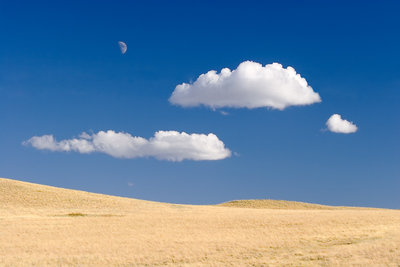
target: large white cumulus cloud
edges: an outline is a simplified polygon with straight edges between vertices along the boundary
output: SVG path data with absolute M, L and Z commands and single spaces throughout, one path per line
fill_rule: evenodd
M 177 161 L 188 160 L 220 160 L 231 156 L 231 151 L 225 147 L 224 143 L 214 134 L 188 134 L 184 132 L 170 131 L 158 131 L 149 139 L 133 136 L 128 133 L 109 130 L 91 134 L 83 133 L 77 138 L 58 141 L 51 135 L 35 136 L 24 142 L 25 145 L 31 145 L 35 148 L 42 150 L 59 151 L 73 151 L 83 153 L 101 152 L 117 158 L 125 158 L 154 157 L 161 160 Z
M 358 129 L 356 125 L 352 122 L 342 119 L 341 115 L 337 114 L 333 114 L 328 120 L 326 123 L 326 124 L 328 128 L 331 132 L 348 134 L 356 132 Z
M 274 63 L 263 66 L 258 63 L 250 61 L 244 61 L 234 71 L 227 68 L 222 69 L 220 74 L 213 70 L 199 76 L 197 80 L 191 84 L 183 83 L 176 87 L 169 100 L 173 104 L 188 107 L 203 105 L 213 108 L 229 107 L 238 108 L 255 108 L 264 107 L 282 110 L 289 106 L 308 105 L 322 101 L 318 93 L 314 92 L 305 79 L 300 76 L 292 67 L 283 68 L 282 64 Z

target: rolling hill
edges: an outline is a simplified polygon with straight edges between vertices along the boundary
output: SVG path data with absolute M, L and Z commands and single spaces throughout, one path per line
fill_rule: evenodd
M 400 262 L 400 210 L 392 210 L 326 206 L 314 204 L 276 200 L 242 200 L 207 206 L 168 204 L 71 190 L 7 179 L 0 179 L 0 266 L 187 266 L 244 266 L 293 265 L 300 266 L 323 265 L 345 266 L 354 265 L 372 266 L 376 265 L 397 266 Z

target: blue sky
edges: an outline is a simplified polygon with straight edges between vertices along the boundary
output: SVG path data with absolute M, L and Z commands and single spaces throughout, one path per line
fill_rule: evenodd
M 399 4 L 395 1 L 378 2 L 374 1 L 296 1 L 248 1 L 244 3 L 201 1 L 163 2 L 99 1 L 93 2 L 10 1 L 0 3 L 0 22 L 2 32 L 0 42 L 0 176 L 38 183 L 102 193 L 166 202 L 201 204 L 217 203 L 235 199 L 263 198 L 282 199 L 337 205 L 349 205 L 400 208 L 400 146 L 399 135 L 400 65 Z M 293 67 L 321 97 L 322 102 L 301 106 L 290 106 L 283 110 L 268 108 L 223 108 L 215 110 L 204 106 L 186 107 L 171 104 L 168 100 L 177 85 L 196 81 L 200 74 L 227 67 L 232 70 L 247 59 L 264 65 L 276 62 Z M 216 135 L 233 154 L 225 159 L 200 161 L 186 160 L 178 162 L 148 158 L 121 159 L 102 153 L 55 152 L 37 149 L 21 144 L 33 136 L 52 135 L 59 140 L 77 137 L 81 132 L 93 133 L 108 130 L 149 138 L 159 130 Z M 351 134 L 341 134 L 324 130 L 326 121 L 334 112 L 357 124 L 358 131 Z M 117 41 L 125 41 L 129 50 L 122 56 Z M 221 110 L 228 112 L 227 116 L 220 114 Z

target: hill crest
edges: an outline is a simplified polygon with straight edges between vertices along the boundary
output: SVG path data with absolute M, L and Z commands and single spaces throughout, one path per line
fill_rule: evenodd
M 0 208 L 10 209 L 8 208 L 41 209 L 46 208 L 69 209 L 78 209 L 82 208 L 89 209 L 111 210 L 114 209 L 130 211 L 143 205 L 147 206 L 151 205 L 164 206 L 184 206 L 189 207 L 198 205 L 185 205 L 156 202 L 116 196 L 94 193 L 71 189 L 67 189 L 27 182 L 4 178 L 0 178 Z M 209 207 L 228 207 L 243 208 L 266 209 L 300 209 L 305 210 L 309 209 L 316 210 L 351 209 L 356 207 L 347 207 L 331 206 L 301 202 L 293 201 L 265 199 L 249 199 L 247 200 L 235 200 L 215 205 L 209 205 Z

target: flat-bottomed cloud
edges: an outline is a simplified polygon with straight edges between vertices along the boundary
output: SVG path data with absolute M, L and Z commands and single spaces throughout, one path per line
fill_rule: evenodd
M 356 132 L 358 129 L 356 125 L 352 122 L 342 119 L 341 115 L 337 114 L 333 114 L 328 120 L 326 123 L 327 126 L 329 131 L 336 133 L 342 133 L 347 134 Z
M 258 63 L 250 61 L 244 61 L 234 71 L 224 67 L 219 74 L 214 69 L 208 72 L 200 75 L 196 81 L 192 83 L 183 83 L 177 86 L 173 92 L 169 100 L 172 104 L 179 105 L 183 107 L 190 107 L 203 105 L 212 108 L 232 107 L 233 108 L 257 108 L 264 107 L 282 110 L 290 106 L 309 105 L 315 103 L 321 102 L 321 98 L 308 84 L 306 80 L 296 73 L 295 69 L 291 67 L 283 68 L 282 64 L 276 63 L 270 64 L 263 66 Z
M 69 139 L 58 141 L 51 135 L 35 136 L 24 142 L 25 145 L 32 145 L 35 149 L 55 151 L 73 151 L 85 154 L 95 152 L 101 152 L 117 158 L 128 158 L 151 157 L 161 160 L 175 161 L 190 160 L 220 160 L 231 156 L 231 151 L 225 147 L 224 143 L 214 134 L 188 134 L 184 132 L 170 131 L 158 131 L 149 139 L 133 136 L 127 133 L 109 130 L 91 134 L 83 133 L 77 138 Z

